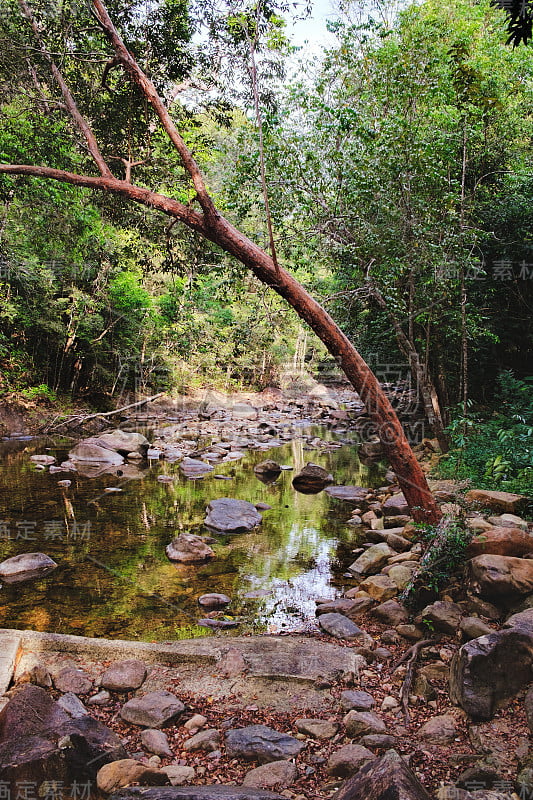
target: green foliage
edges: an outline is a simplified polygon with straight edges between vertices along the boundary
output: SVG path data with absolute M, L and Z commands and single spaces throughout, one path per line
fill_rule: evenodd
M 51 403 L 55 403 L 57 400 L 57 394 L 45 384 L 40 384 L 42 385 L 31 387 L 21 390 L 20 394 L 26 399 L 31 400 Z
M 400 599 L 409 607 L 417 608 L 426 603 L 432 596 L 436 596 L 441 589 L 445 587 L 454 573 L 464 565 L 466 550 L 473 537 L 473 531 L 466 527 L 463 519 L 458 518 L 453 520 L 445 520 L 437 526 L 419 526 L 419 538 L 426 547 L 420 563 L 420 569 L 415 574 L 413 579 L 403 592 Z
M 469 481 L 477 488 L 496 489 L 533 496 L 533 377 L 518 379 L 508 372 L 503 372 L 499 377 L 492 410 L 487 410 L 483 413 L 470 410 L 466 416 L 457 414 L 449 428 L 453 449 L 439 462 L 439 475 Z

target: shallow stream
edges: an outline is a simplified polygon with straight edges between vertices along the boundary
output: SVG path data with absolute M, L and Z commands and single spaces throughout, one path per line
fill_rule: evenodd
M 384 469 L 361 465 L 349 433 L 339 437 L 344 446 L 332 451 L 310 448 L 306 443 L 313 436 L 336 439 L 328 430 L 315 425 L 305 428 L 290 442 L 264 452 L 245 451 L 242 460 L 217 465 L 213 473 L 199 480 L 188 480 L 179 472 L 179 465 L 159 461 L 141 466 L 138 477 L 126 479 L 107 474 L 97 478 L 84 478 L 76 474 L 40 472 L 30 460 L 31 454 L 48 453 L 62 462 L 73 442 L 46 439 L 0 441 L 0 560 L 25 552 L 43 552 L 52 557 L 60 567 L 42 579 L 0 587 L 0 627 L 141 640 L 161 640 L 209 633 L 195 624 L 203 615 L 197 601 L 201 593 L 221 592 L 233 598 L 226 614 L 243 620 L 236 633 L 266 630 L 272 632 L 302 630 L 314 624 L 315 597 L 336 597 L 344 585 L 342 575 L 353 559 L 350 552 L 357 546 L 356 529 L 346 524 L 352 507 L 325 494 L 305 495 L 292 489 L 292 478 L 309 460 L 331 471 L 337 483 L 374 487 L 383 484 Z M 202 523 L 209 500 L 226 496 L 272 506 L 263 513 L 263 524 L 252 533 L 214 536 L 216 558 L 207 564 L 190 566 L 172 564 L 166 557 L 164 548 L 179 532 L 210 533 Z M 253 466 L 269 457 L 288 467 L 273 484 L 263 484 L 253 472 Z M 160 473 L 174 477 L 173 483 L 158 482 Z M 68 477 L 72 482 L 68 489 L 57 484 Z

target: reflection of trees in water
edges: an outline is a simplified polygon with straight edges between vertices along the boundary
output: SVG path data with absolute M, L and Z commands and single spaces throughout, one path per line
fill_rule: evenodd
M 272 450 L 247 452 L 241 461 L 215 465 L 215 472 L 231 476 L 231 481 L 215 480 L 212 475 L 196 482 L 183 479 L 178 464 L 156 463 L 137 480 L 120 480 L 115 475 L 86 480 L 78 476 L 36 471 L 28 460 L 32 452 L 41 452 L 50 442 L 25 443 L 27 452 L 10 453 L 11 460 L 0 467 L 0 516 L 14 528 L 17 520 L 33 520 L 40 531 L 44 520 L 74 520 L 81 526 L 90 521 L 90 539 L 81 541 L 70 535 L 56 541 L 45 539 L 41 532 L 31 544 L 22 540 L 0 541 L 0 560 L 27 550 L 47 552 L 60 566 L 52 578 L 25 585 L 6 594 L 0 622 L 9 627 L 44 626 L 50 630 L 127 638 L 171 638 L 177 627 L 190 624 L 199 614 L 197 596 L 208 591 L 224 592 L 235 599 L 232 608 L 238 609 L 244 593 L 252 589 L 267 589 L 273 593 L 260 608 L 261 620 L 270 616 L 280 628 L 282 620 L 289 629 L 314 616 L 314 598 L 336 595 L 331 585 L 339 543 L 349 540 L 353 533 L 345 523 L 350 514 L 350 505 L 331 499 L 327 494 L 305 495 L 294 491 L 291 478 L 310 460 L 332 472 L 337 482 L 368 485 L 353 445 L 330 452 L 303 449 L 310 429 L 294 431 L 299 438 Z M 250 534 L 214 535 L 217 558 L 208 564 L 180 570 L 165 557 L 165 546 L 180 532 L 208 534 L 203 522 L 208 501 L 225 496 L 272 505 L 272 510 L 263 512 L 263 524 Z M 268 458 L 295 467 L 282 473 L 274 484 L 263 484 L 253 473 L 253 465 Z M 159 472 L 176 477 L 173 483 L 160 483 L 156 479 Z M 56 481 L 71 477 L 73 486 L 62 492 Z M 123 492 L 106 494 L 105 487 L 120 486 Z M 312 435 L 330 436 L 324 430 L 313 426 Z M 66 454 L 63 448 L 51 451 L 62 461 Z M 28 613 L 37 606 L 47 612 L 39 616 Z M 256 604 L 246 604 L 253 615 Z M 291 615 L 286 609 L 298 609 Z

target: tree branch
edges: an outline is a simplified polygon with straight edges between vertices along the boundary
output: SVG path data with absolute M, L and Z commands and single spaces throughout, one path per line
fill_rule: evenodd
M 0 164 L 0 174 L 23 175 L 55 180 L 61 182 L 92 189 L 111 192 L 155 209 L 180 220 L 194 230 L 207 237 L 209 233 L 203 215 L 175 200 L 147 189 L 113 177 L 81 175 L 62 170 L 42 166 L 26 165 Z
M 49 64 L 53 75 L 59 87 L 65 102 L 66 107 L 70 115 L 87 142 L 88 148 L 102 176 L 107 177 L 113 177 L 111 172 L 104 159 L 101 153 L 96 140 L 87 122 L 81 114 L 71 93 L 59 69 L 52 58 L 43 41 L 37 24 L 30 9 L 25 0 L 18 0 L 23 14 L 29 22 L 39 46 L 40 52 Z
M 124 44 L 101 0 L 91 0 L 94 14 L 106 37 L 111 44 L 119 61 L 154 109 L 171 141 L 179 154 L 183 164 L 192 179 L 200 205 L 206 216 L 209 220 L 216 220 L 218 214 L 212 199 L 207 191 L 203 177 L 197 163 L 185 143 L 152 82 L 142 71 Z

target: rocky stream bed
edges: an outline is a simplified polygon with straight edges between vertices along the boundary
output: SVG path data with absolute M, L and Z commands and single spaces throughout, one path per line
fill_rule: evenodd
M 213 591 L 198 597 L 203 624 L 217 632 L 208 638 L 179 643 L 129 643 L 3 631 L 19 641 L 12 686 L 6 693 L 0 713 L 0 789 L 7 800 L 74 797 L 155 798 L 262 800 L 278 798 L 392 799 L 497 800 L 533 797 L 533 688 L 533 525 L 521 516 L 525 498 L 435 482 L 431 486 L 446 512 L 461 511 L 473 535 L 465 563 L 440 593 L 430 592 L 417 610 L 404 606 L 401 593 L 416 579 L 426 549 L 391 472 L 374 488 L 343 483 L 311 460 L 290 477 L 299 492 L 326 492 L 347 506 L 346 523 L 355 534 L 342 595 L 316 598 L 316 625 L 304 635 L 234 637 L 226 610 L 232 598 Z M 274 483 L 286 465 L 274 461 L 275 444 L 294 434 L 287 426 L 315 415 L 341 435 L 366 423 L 356 397 L 349 398 L 314 397 L 288 406 L 271 398 L 260 407 L 246 402 L 228 409 L 206 405 L 175 420 L 158 421 L 149 440 L 132 430 L 96 431 L 72 448 L 64 463 L 38 452 L 32 462 L 65 482 L 79 475 L 134 473 L 146 459 L 166 460 L 194 480 L 238 458 L 244 449 L 271 451 L 254 467 L 257 478 Z M 210 562 L 217 533 L 240 535 L 259 526 L 268 509 L 235 497 L 227 488 L 208 505 L 202 533 L 178 532 L 167 547 L 166 557 L 174 563 Z M 48 573 L 53 579 L 55 562 L 27 550 L 0 563 L 1 579 L 14 582 Z M 435 459 L 436 443 L 424 442 L 417 448 L 428 470 Z M 363 457 L 379 455 L 379 442 L 368 441 Z M 318 439 L 310 448 L 335 448 L 339 442 Z

